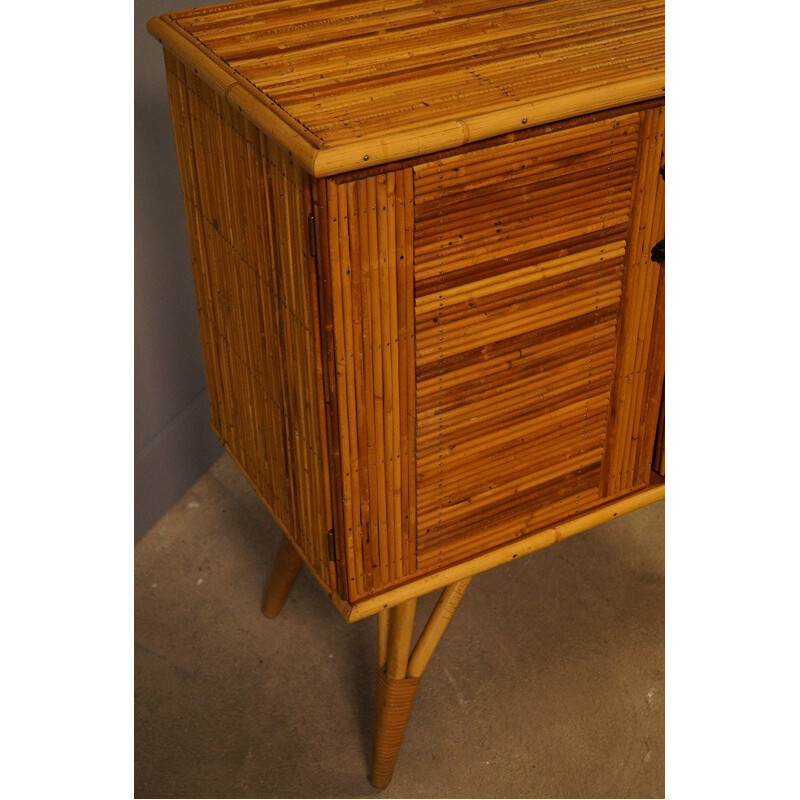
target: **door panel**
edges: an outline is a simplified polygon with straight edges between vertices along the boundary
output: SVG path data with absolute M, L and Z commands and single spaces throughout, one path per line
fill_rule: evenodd
M 663 133 L 661 109 L 613 117 L 427 163 L 415 168 L 414 272 L 415 276 L 418 567 L 425 572 L 488 549 L 596 506 L 608 493 L 623 493 L 642 482 L 642 440 L 651 438 L 644 452 L 651 454 L 659 405 L 651 414 L 650 395 L 660 397 L 664 355 L 657 354 L 656 308 L 659 272 L 640 258 L 660 224 L 657 218 L 664 194 L 649 188 L 660 162 Z

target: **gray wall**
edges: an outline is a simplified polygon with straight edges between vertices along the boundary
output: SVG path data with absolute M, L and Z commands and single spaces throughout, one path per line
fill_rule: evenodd
M 135 7 L 135 443 L 135 539 L 139 539 L 219 456 L 223 450 L 209 428 L 209 413 L 183 209 L 170 120 L 161 47 L 144 28 L 149 17 L 199 4 L 166 0 L 137 0 Z

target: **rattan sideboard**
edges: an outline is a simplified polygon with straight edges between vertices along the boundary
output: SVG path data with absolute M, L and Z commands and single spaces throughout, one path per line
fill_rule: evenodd
M 472 576 L 664 497 L 664 2 L 541 0 L 537 2 L 343 2 L 247 1 L 163 15 L 148 24 L 162 44 L 184 199 L 214 430 L 284 531 L 264 604 L 267 616 L 277 615 L 303 563 L 350 622 L 377 613 L 379 636 L 378 695 L 372 783 L 388 785 L 418 681 Z M 411 638 L 416 598 L 439 588 L 443 593 L 413 652 Z

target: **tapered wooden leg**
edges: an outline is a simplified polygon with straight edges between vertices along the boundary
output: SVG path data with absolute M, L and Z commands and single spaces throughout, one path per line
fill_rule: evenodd
M 378 662 L 376 719 L 373 760 L 370 783 L 381 790 L 390 783 L 415 696 L 422 674 L 446 628 L 471 579 L 465 579 L 445 588 L 437 603 L 413 652 L 410 656 L 416 600 L 411 599 L 388 611 L 381 611 L 378 616 Z
M 290 591 L 304 563 L 302 559 L 286 536 L 284 535 L 281 540 L 275 559 L 271 575 L 266 592 L 263 608 L 264 615 L 269 618 L 274 618 L 279 614 Z

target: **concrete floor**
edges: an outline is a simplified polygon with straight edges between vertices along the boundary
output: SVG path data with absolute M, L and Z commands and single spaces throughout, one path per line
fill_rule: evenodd
M 264 586 L 280 537 L 279 530 L 231 461 L 224 456 L 141 541 L 135 551 L 136 595 L 136 798 L 361 798 L 595 798 L 664 798 L 664 511 L 661 502 L 475 578 L 429 666 L 419 690 L 392 784 L 379 794 L 368 783 L 375 678 L 376 626 L 374 618 L 347 625 L 307 571 L 302 573 L 280 617 L 268 622 L 259 611 Z M 436 600 L 433 595 L 420 601 L 417 619 L 419 629 Z

